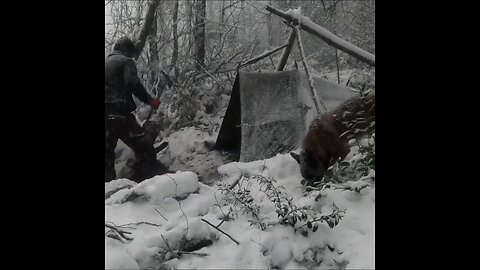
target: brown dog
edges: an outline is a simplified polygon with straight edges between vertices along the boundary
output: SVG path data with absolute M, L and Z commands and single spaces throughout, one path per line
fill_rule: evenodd
M 309 179 L 317 177 L 321 177 L 334 162 L 339 159 L 344 159 L 349 152 L 349 146 L 347 141 L 341 139 L 341 134 L 335 126 L 335 119 L 332 114 L 327 114 L 320 118 L 313 121 L 307 133 L 303 143 L 303 149 L 298 156 L 298 154 L 291 152 L 292 157 L 300 164 L 301 173 L 304 178 Z
M 366 95 L 353 98 L 345 102 L 332 112 L 322 115 L 322 117 L 313 121 L 305 137 L 300 154 L 290 153 L 293 158 L 299 163 L 302 176 L 308 180 L 322 177 L 328 169 L 335 161 L 345 158 L 350 150 L 348 143 L 349 139 L 357 139 L 372 132 L 375 127 L 375 93 L 371 92 Z

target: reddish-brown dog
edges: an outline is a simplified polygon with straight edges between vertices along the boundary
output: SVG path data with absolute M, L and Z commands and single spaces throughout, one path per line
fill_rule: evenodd
M 320 118 L 313 121 L 305 137 L 300 154 L 290 153 L 295 160 L 299 163 L 302 176 L 307 179 L 321 178 L 332 164 L 339 159 L 344 159 L 350 151 L 348 143 L 349 139 L 359 138 L 372 132 L 375 126 L 375 93 L 373 92 L 366 95 L 353 98 L 340 105 L 336 110 L 325 114 Z
M 347 141 L 341 138 L 341 134 L 335 124 L 335 119 L 332 114 L 327 114 L 322 117 L 313 121 L 307 133 L 303 143 L 303 150 L 298 154 L 291 152 L 292 157 L 300 164 L 301 173 L 304 178 L 309 179 L 317 177 L 321 177 L 333 162 L 339 159 L 344 159 L 350 150 Z

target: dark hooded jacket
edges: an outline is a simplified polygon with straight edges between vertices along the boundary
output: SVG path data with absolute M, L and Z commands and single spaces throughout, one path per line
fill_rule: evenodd
M 152 98 L 141 83 L 138 77 L 136 65 L 133 59 L 127 57 L 128 53 L 121 50 L 121 48 L 116 50 L 105 58 L 105 113 L 123 114 L 132 112 L 136 109 L 136 105 L 133 99 L 132 94 L 136 96 L 141 101 L 148 104 Z

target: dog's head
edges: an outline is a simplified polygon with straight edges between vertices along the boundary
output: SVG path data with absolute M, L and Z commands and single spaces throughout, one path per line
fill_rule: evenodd
M 320 159 L 315 155 L 308 151 L 303 150 L 298 154 L 290 151 L 290 155 L 299 163 L 302 177 L 308 180 L 318 179 L 323 177 L 329 166 L 329 161 L 327 161 Z

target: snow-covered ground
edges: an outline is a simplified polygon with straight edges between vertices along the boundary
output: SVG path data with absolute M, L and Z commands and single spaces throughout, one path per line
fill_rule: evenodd
M 155 146 L 159 145 L 162 142 L 168 142 L 169 146 L 157 154 L 157 159 L 168 166 L 171 171 L 191 171 L 197 174 L 201 182 L 210 185 L 214 183 L 219 178 L 217 169 L 220 165 L 231 162 L 233 159 L 227 155 L 214 151 L 209 150 L 215 143 L 217 135 L 210 135 L 208 131 L 193 127 L 185 127 L 171 134 L 162 140 L 157 142 Z M 131 171 L 125 165 L 129 158 L 134 158 L 134 152 L 119 139 L 116 150 L 116 162 L 115 167 L 118 177 L 123 178 L 131 174 Z M 213 119 L 213 121 L 222 121 L 219 119 Z
M 219 153 L 208 151 L 203 142 L 215 140 L 204 131 L 193 128 L 185 128 L 170 135 L 168 139 L 170 146 L 159 154 L 159 158 L 170 164 L 178 173 L 153 177 L 138 184 L 124 178 L 105 184 L 105 223 L 113 224 L 125 232 L 129 239 L 106 237 L 113 233 L 105 226 L 105 269 L 143 269 L 147 268 L 200 269 L 260 269 L 370 269 L 375 268 L 375 192 L 374 183 L 367 183 L 368 187 L 358 192 L 332 188 L 323 190 L 319 200 L 315 201 L 318 191 L 308 193 L 300 182 L 302 178 L 296 161 L 289 155 L 278 155 L 269 159 L 247 163 L 231 162 Z M 262 190 L 254 175 L 273 178 L 275 187 L 283 186 L 286 194 L 297 207 L 308 206 L 324 215 L 332 214 L 333 203 L 341 210 L 347 210 L 336 227 L 331 228 L 325 223 L 319 223 L 318 230 L 305 236 L 290 226 L 279 224 L 275 205 Z M 259 217 L 268 227 L 264 230 L 254 224 L 253 216 L 225 202 L 225 190 L 235 191 L 247 189 L 253 199 L 252 204 L 259 206 Z M 188 249 L 197 254 L 183 254 L 177 258 L 169 252 Z M 238 244 L 210 225 L 206 221 L 216 226 L 236 240 Z M 365 184 L 364 180 L 346 183 L 353 187 Z M 233 189 L 224 187 L 237 183 Z M 129 156 L 124 151 L 118 155 Z

